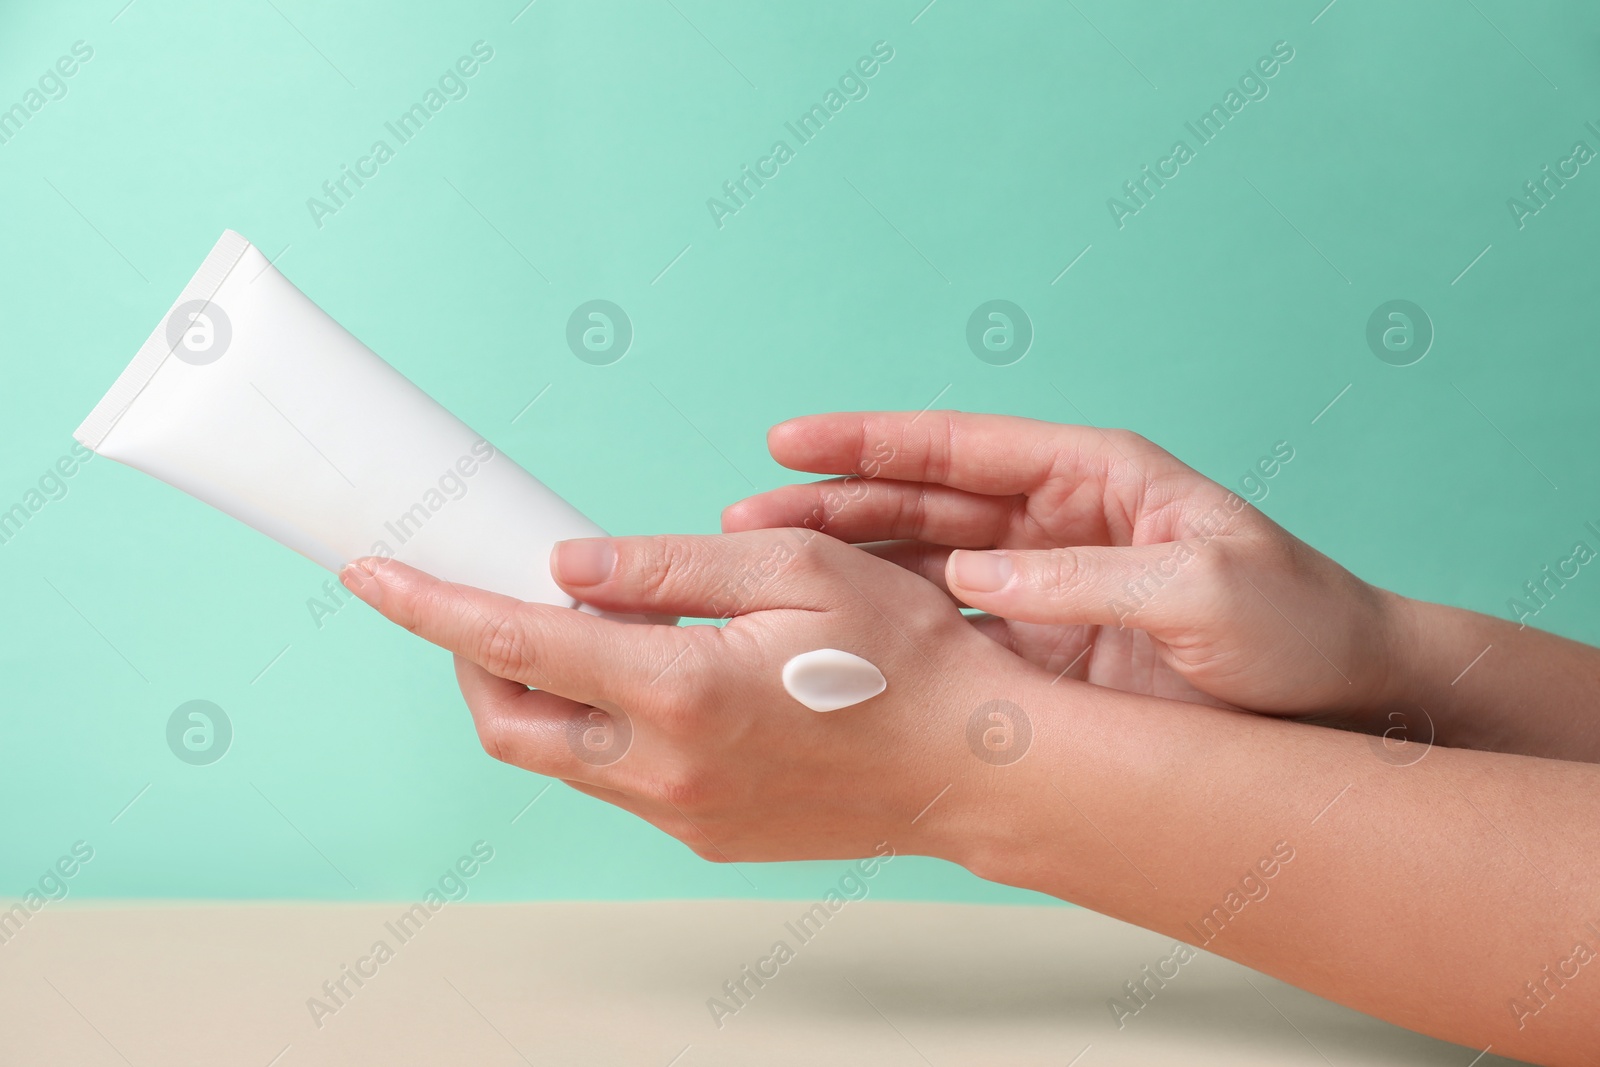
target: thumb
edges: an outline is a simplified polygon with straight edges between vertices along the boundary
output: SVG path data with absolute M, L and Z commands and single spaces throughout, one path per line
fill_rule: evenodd
M 952 551 L 946 565 L 945 579 L 952 595 L 969 606 L 1016 621 L 1049 624 L 1083 624 L 1158 629 L 1179 623 L 1192 614 L 1194 576 L 1186 570 L 1205 551 L 1204 542 L 1179 541 L 1128 547 L 1080 546 L 1043 550 Z

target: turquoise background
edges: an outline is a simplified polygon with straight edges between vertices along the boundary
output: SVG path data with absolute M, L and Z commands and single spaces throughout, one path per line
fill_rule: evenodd
M 227 226 L 257 242 L 292 280 L 385 358 L 614 533 L 714 532 L 723 504 L 793 478 L 765 455 L 764 429 L 803 411 L 938 406 L 1133 427 L 1230 486 L 1281 439 L 1296 449 L 1261 507 L 1366 578 L 1408 594 L 1507 615 L 1507 601 L 1600 519 L 1595 437 L 1594 248 L 1600 229 L 1600 165 L 1588 166 L 1519 230 L 1506 201 L 1600 123 L 1594 4 L 1476 2 L 976 3 L 959 0 L 785 4 L 549 0 L 407 5 L 107 0 L 90 4 L 0 4 L 0 107 L 8 107 L 80 39 L 95 54 L 0 150 L 0 297 L 6 338 L 0 409 L 0 509 L 25 498 Z M 632 817 L 558 786 L 524 811 L 546 781 L 490 760 L 480 751 L 445 656 L 354 604 L 316 626 L 306 605 L 329 576 L 259 534 L 143 475 L 97 458 L 1 548 L 0 894 L 18 895 L 79 838 L 97 851 L 71 884 L 74 896 L 415 898 L 478 838 L 496 846 L 473 899 L 817 895 L 836 879 L 835 864 L 713 866 Z M 1281 39 L 1296 55 L 1213 141 L 1120 230 L 1106 204 Z M 495 57 L 336 214 L 315 225 L 307 201 L 480 39 Z M 706 205 L 879 40 L 895 52 L 855 100 L 720 229 Z M 875 895 L 970 900 L 1032 899 L 931 860 L 906 860 L 875 881 Z M 164 741 L 167 716 L 192 698 L 216 701 L 233 721 L 232 749 L 209 767 L 180 763 Z M 594 367 L 566 348 L 568 314 L 594 297 L 623 306 L 637 334 L 625 359 Z M 1367 317 L 1392 298 L 1424 307 L 1438 335 L 1424 360 L 1397 368 L 1367 348 Z M 1037 336 L 1020 362 L 995 367 L 967 348 L 968 314 L 996 297 L 1022 306 Z M 1584 641 L 1600 640 L 1600 575 L 1582 574 L 1536 620 Z

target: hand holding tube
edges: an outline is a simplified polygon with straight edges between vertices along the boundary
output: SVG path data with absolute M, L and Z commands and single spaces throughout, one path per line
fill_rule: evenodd
M 631 624 L 443 582 L 394 560 L 363 559 L 341 574 L 350 589 L 393 621 L 456 653 L 457 676 L 486 751 L 497 758 L 563 781 L 647 819 L 706 858 L 722 862 L 869 856 L 886 840 L 896 851 L 958 857 L 960 847 L 941 820 L 915 818 L 952 781 L 989 769 L 966 748 L 967 721 L 974 709 L 993 698 L 1021 699 L 1019 687 L 1049 682 L 968 626 L 950 600 L 920 577 L 812 530 L 772 530 L 710 537 L 581 538 L 557 545 L 551 569 L 564 591 L 608 613 L 732 619 L 724 626 Z M 823 646 L 849 651 L 875 663 L 890 680 L 888 690 L 844 711 L 821 716 L 784 691 L 783 666 L 791 657 Z M 896 773 L 883 773 L 886 753 L 892 753 Z
M 1600 937 L 1592 907 L 1600 877 L 1600 766 L 1444 748 L 1403 769 L 1373 757 L 1368 738 L 1261 715 L 1204 707 L 1055 678 L 969 626 L 943 591 L 906 570 L 813 531 L 776 529 L 713 537 L 582 539 L 558 546 L 553 569 L 564 590 L 607 611 L 711 617 L 727 613 L 729 582 L 752 573 L 764 576 L 738 594 L 726 627 L 637 625 L 445 583 L 395 561 L 367 561 L 343 573 L 353 590 L 393 621 L 456 653 L 457 675 L 487 751 L 639 815 L 714 862 L 925 854 L 953 860 L 982 877 L 1051 894 L 1216 952 L 1350 1006 L 1449 1040 L 1550 1064 L 1589 1063 L 1600 986 L 1571 981 L 1549 1011 L 1527 998 L 1526 980 Z M 889 677 L 885 692 L 843 712 L 818 716 L 782 691 L 781 667 L 795 652 L 826 645 L 865 655 Z M 988 746 L 993 731 L 1010 750 Z

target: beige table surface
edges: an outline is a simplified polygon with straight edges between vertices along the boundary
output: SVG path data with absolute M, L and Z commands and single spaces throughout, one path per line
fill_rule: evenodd
M 1479 1051 L 1430 1040 L 1344 1009 L 1207 953 L 1192 961 L 1119 1029 L 1106 1002 L 1172 949 L 1171 940 L 1080 909 L 919 904 L 865 900 L 848 903 L 803 944 L 788 928 L 810 903 L 776 901 L 629 903 L 446 904 L 403 943 L 389 928 L 407 905 L 48 905 L 0 948 L 0 1064 L 268 1066 L 395 1064 L 619 1064 L 660 1067 L 748 1064 L 917 1065 L 1314 1065 L 1419 1064 L 1470 1067 Z M 755 965 L 781 938 L 795 954 L 719 1028 L 706 1004 L 745 964 Z M 335 1010 L 315 1023 L 307 1001 L 382 939 L 394 952 Z M 1475 1067 L 1509 1063 L 1489 1053 Z

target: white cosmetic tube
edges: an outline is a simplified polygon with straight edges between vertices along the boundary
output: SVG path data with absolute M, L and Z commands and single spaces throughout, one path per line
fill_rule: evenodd
M 548 573 L 550 548 L 560 539 L 605 535 L 605 531 L 464 424 L 350 334 L 291 283 L 246 238 L 227 230 L 127 368 L 73 436 L 95 452 L 153 475 L 250 525 L 331 571 L 361 556 L 393 557 L 441 578 L 516 597 L 632 621 L 641 619 L 589 609 L 561 590 Z

